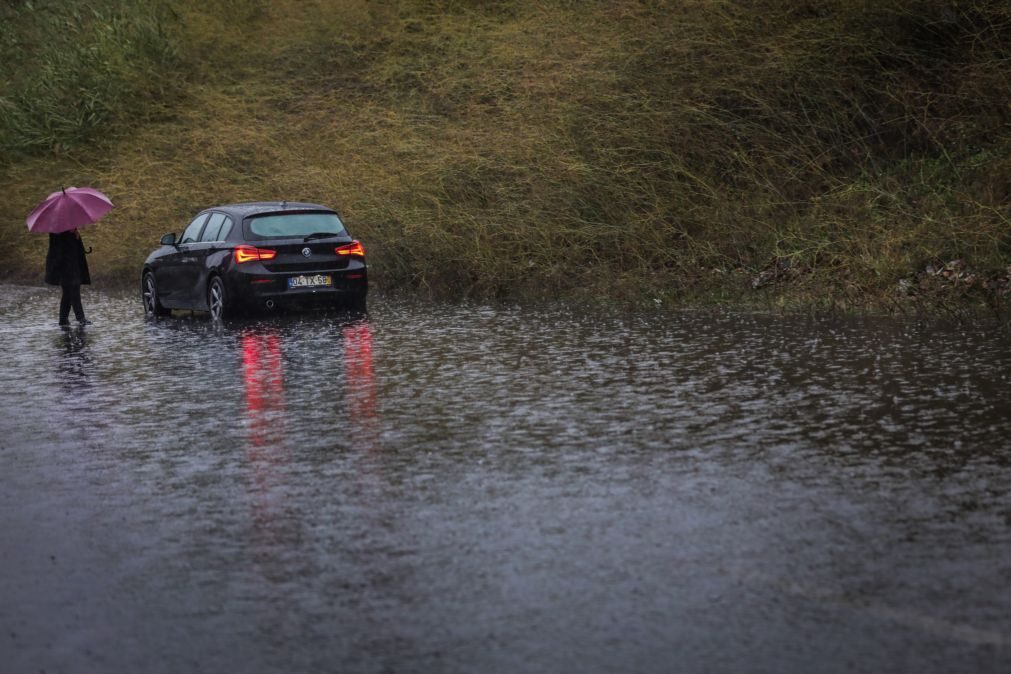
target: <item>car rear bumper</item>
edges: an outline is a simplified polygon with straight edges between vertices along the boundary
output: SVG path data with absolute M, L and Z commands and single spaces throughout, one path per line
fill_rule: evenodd
M 227 274 L 226 287 L 231 299 L 237 304 L 252 308 L 275 306 L 314 303 L 338 303 L 345 299 L 365 297 L 368 290 L 367 270 L 364 264 L 355 262 L 344 269 L 285 273 L 268 272 L 259 265 L 250 265 L 248 269 L 234 270 Z M 311 287 L 289 287 L 289 278 L 300 276 L 311 276 L 324 275 L 330 277 L 331 285 Z

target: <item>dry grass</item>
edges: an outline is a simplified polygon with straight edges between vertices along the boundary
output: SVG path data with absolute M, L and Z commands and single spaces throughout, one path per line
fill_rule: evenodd
M 143 257 L 163 232 L 181 229 L 192 213 L 210 204 L 250 199 L 306 199 L 336 206 L 368 246 L 377 283 L 439 294 L 492 296 L 565 294 L 600 298 L 720 299 L 750 293 L 750 280 L 776 258 L 797 272 L 771 291 L 856 304 L 883 302 L 899 278 L 934 260 L 962 258 L 995 273 L 1011 264 L 1011 146 L 1008 67 L 1011 14 L 1003 2 L 919 3 L 914 13 L 905 3 L 809 2 L 435 2 L 370 3 L 352 0 L 238 3 L 235 16 L 186 2 L 176 15 L 189 39 L 207 46 L 184 74 L 186 96 L 156 103 L 172 116 L 131 118 L 115 126 L 97 150 L 63 149 L 9 163 L 2 178 L 9 198 L 0 208 L 0 258 L 9 279 L 39 276 L 44 242 L 24 233 L 22 219 L 37 199 L 59 184 L 94 184 L 113 196 L 118 208 L 88 234 L 96 277 L 134 281 Z

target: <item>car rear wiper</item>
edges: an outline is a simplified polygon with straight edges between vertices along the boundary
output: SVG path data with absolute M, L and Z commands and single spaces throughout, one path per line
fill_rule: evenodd
M 303 242 L 307 242 L 311 240 L 323 238 L 329 238 L 339 236 L 339 233 L 327 232 L 314 232 L 304 237 Z

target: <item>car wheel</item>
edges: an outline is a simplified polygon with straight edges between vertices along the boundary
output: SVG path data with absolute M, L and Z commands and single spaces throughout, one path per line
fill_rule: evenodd
M 155 278 L 152 272 L 146 272 L 143 277 L 142 284 L 142 301 L 144 306 L 145 314 L 151 316 L 165 316 L 170 314 L 171 310 L 161 305 L 158 294 Z
M 218 321 L 230 317 L 231 312 L 224 284 L 220 277 L 215 276 L 211 280 L 208 286 L 208 306 L 212 320 Z
M 340 302 L 339 307 L 346 310 L 357 313 L 367 313 L 367 301 L 365 293 L 355 293 L 343 298 Z

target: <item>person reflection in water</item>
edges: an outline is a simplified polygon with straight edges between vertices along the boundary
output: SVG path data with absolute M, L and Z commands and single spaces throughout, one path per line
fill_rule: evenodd
M 90 284 L 91 280 L 84 247 L 79 231 L 75 229 L 65 232 L 49 235 L 49 246 L 46 259 L 45 282 L 51 285 L 59 285 L 62 290 L 59 314 L 59 326 L 69 326 L 69 310 L 73 309 L 76 320 L 83 326 L 91 323 L 86 319 L 81 298 L 81 285 Z
M 85 331 L 80 329 L 62 331 L 58 344 L 61 350 L 57 371 L 60 382 L 68 392 L 77 392 L 90 387 L 90 376 L 94 366 L 88 351 Z M 75 402 L 81 399 L 74 397 Z

